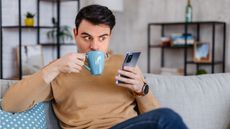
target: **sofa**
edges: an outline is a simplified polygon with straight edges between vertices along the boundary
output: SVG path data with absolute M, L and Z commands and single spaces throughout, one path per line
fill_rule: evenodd
M 153 93 L 159 101 L 162 107 L 167 107 L 172 109 L 181 115 L 184 121 L 190 129 L 227 129 L 230 119 L 230 73 L 221 73 L 219 74 L 211 74 L 196 76 L 165 76 L 150 74 L 144 74 L 145 78 L 150 86 L 150 88 Z M 60 129 L 58 122 L 52 109 L 51 102 L 46 102 L 46 111 L 47 129 Z M 9 86 L 10 86 L 17 81 L 11 80 L 0 80 L 0 97 L 2 97 Z

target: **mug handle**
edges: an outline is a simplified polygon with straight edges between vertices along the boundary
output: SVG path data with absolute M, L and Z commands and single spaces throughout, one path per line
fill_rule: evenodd
M 90 67 L 84 64 L 83 66 L 89 71 L 91 71 Z M 88 58 L 88 55 L 86 53 L 86 58 Z
M 89 71 L 91 71 L 91 69 L 89 68 L 90 67 L 84 64 L 83 66 Z

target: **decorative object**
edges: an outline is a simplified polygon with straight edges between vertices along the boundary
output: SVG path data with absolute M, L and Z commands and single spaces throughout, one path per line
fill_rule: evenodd
M 14 113 L 6 112 L 0 109 L 0 129 L 46 129 L 47 127 L 47 121 L 46 119 L 47 113 L 46 111 L 47 107 L 48 106 L 43 103 L 38 103 L 40 104 L 36 104 L 33 108 L 23 112 Z
M 29 75 L 34 73 L 41 69 L 44 65 L 43 60 L 42 47 L 39 45 L 23 45 L 21 48 L 21 55 L 22 71 L 22 75 Z M 17 53 L 19 54 L 19 50 Z M 18 55 L 17 57 L 19 57 Z
M 208 74 L 207 73 L 207 71 L 203 69 L 200 69 L 196 71 L 196 75 Z
M 185 14 L 185 22 L 192 22 L 192 9 L 191 0 L 188 0 L 187 3 Z
M 66 41 L 70 41 L 74 39 L 73 38 L 71 31 L 71 28 L 69 26 L 65 25 L 64 26 L 60 26 L 60 31 L 58 35 L 57 28 L 55 28 L 47 32 L 47 36 L 49 40 L 50 38 L 52 41 L 56 41 L 57 37 L 58 37 L 60 38 L 60 42 L 65 43 Z
M 58 35 L 58 30 L 59 29 L 55 28 L 47 32 L 47 36 L 49 40 L 50 39 L 53 41 L 51 42 L 56 42 L 58 36 L 59 38 L 61 43 L 64 43 L 68 41 L 72 41 L 73 37 L 71 32 L 71 28 L 69 26 L 65 25 L 61 26 L 60 27 L 59 33 Z M 52 16 L 51 21 L 53 25 L 53 26 L 57 27 L 58 26 L 58 22 L 54 15 L 54 9 L 55 11 L 54 5 L 54 1 L 52 1 Z
M 175 33 L 171 35 L 172 42 L 172 46 L 185 46 L 185 42 L 187 41 L 187 45 L 193 45 L 195 41 L 194 36 L 193 38 L 192 34 L 187 34 Z
M 167 47 L 172 46 L 172 42 L 170 37 L 167 37 L 165 36 L 160 38 L 161 42 L 161 46 L 169 46 Z
M 34 26 L 34 14 L 30 13 L 32 12 L 27 12 L 26 14 L 26 18 L 24 20 L 25 25 L 28 26 Z
M 211 58 L 210 54 L 209 45 L 208 43 L 195 43 L 194 45 L 193 60 L 194 62 L 209 63 L 211 62 Z

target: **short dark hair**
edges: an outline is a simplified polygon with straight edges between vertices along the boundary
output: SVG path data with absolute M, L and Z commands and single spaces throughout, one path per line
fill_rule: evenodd
M 78 30 L 80 24 L 82 20 L 86 20 L 93 24 L 97 25 L 102 24 L 108 25 L 110 28 L 111 31 L 115 25 L 115 17 L 112 12 L 111 10 L 104 6 L 98 5 L 91 5 L 87 6 L 81 9 L 77 15 L 75 21 L 75 25 Z

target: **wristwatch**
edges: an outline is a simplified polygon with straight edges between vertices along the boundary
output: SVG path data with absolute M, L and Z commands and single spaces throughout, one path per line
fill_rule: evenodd
M 140 93 L 136 93 L 137 96 L 144 96 L 148 94 L 149 90 L 149 86 L 145 81 L 144 84 L 142 88 L 142 91 Z

